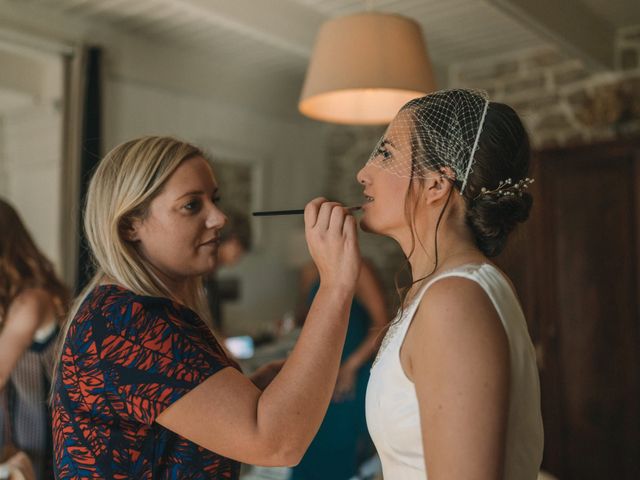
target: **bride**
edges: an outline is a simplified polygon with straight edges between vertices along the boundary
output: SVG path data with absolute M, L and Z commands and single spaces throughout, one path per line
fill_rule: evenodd
M 510 232 L 528 217 L 533 197 L 525 190 L 532 181 L 527 177 L 530 155 L 528 137 L 517 114 L 507 105 L 489 102 L 484 93 L 466 90 L 442 91 L 414 100 L 404 106 L 388 128 L 366 165 L 357 175 L 367 197 L 361 222 L 362 229 L 393 238 L 403 248 L 414 280 L 403 296 L 400 311 L 388 330 L 373 367 L 367 391 L 367 423 L 381 459 L 385 479 L 448 479 L 479 480 L 492 479 L 535 480 L 542 459 L 543 441 L 538 372 L 526 322 L 512 284 L 503 272 L 488 260 L 502 252 Z

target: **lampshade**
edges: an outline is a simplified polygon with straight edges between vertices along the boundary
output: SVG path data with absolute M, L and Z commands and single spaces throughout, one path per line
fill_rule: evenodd
M 436 87 L 431 66 L 420 26 L 413 20 L 399 15 L 374 12 L 365 12 L 329 20 L 320 29 L 309 65 L 298 107 L 301 113 L 314 119 L 343 124 L 387 124 L 407 101 L 433 91 Z

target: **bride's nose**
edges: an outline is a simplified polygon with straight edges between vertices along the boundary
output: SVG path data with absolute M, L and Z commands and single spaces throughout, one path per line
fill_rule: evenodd
M 370 176 L 368 172 L 368 165 L 366 165 L 360 169 L 356 176 L 358 182 L 363 185 L 370 183 Z

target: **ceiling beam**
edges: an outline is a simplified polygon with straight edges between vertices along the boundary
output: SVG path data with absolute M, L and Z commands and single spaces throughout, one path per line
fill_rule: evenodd
M 615 47 L 615 28 L 611 25 L 588 9 L 583 3 L 578 0 L 485 0 L 491 5 L 512 17 L 528 28 L 550 41 L 572 56 L 576 56 L 584 61 L 587 66 L 595 70 L 614 69 Z

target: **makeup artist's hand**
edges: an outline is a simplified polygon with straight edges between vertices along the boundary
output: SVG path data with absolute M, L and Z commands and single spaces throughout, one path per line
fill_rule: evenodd
M 351 213 L 339 203 L 329 201 L 321 197 L 310 201 L 305 208 L 305 233 L 310 253 L 318 269 L 321 283 L 327 285 L 354 291 L 360 269 L 361 260 L 358 246 L 356 222 Z

